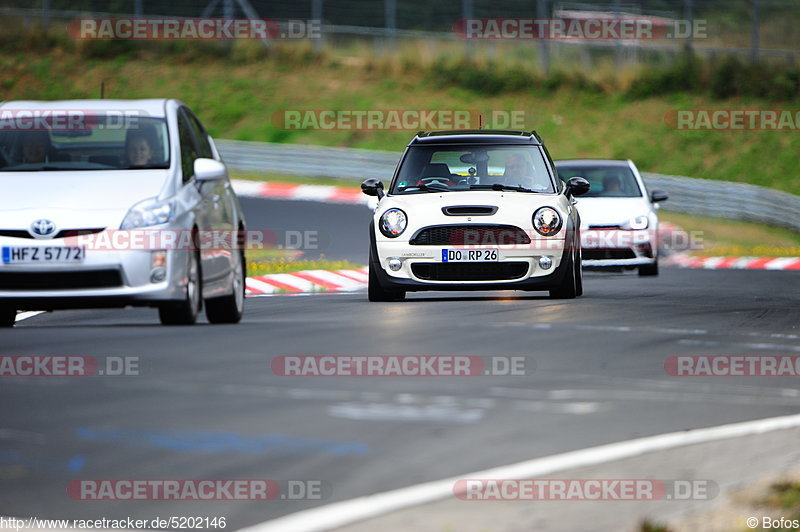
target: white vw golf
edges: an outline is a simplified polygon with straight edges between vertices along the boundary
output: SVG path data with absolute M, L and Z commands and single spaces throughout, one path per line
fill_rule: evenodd
M 553 298 L 573 298 L 582 293 L 581 254 L 579 233 L 580 221 L 574 197 L 589 191 L 589 184 L 579 176 L 565 183 L 558 179 L 553 163 L 541 139 L 535 132 L 473 130 L 427 133 L 421 132 L 409 143 L 387 191 L 379 180 L 369 179 L 362 184 L 363 193 L 379 198 L 370 230 L 369 301 L 386 301 L 403 299 L 408 291 L 443 290 L 511 290 L 548 291 Z
M 591 185 L 591 192 L 578 200 L 578 206 L 582 214 L 582 241 L 584 266 L 591 267 L 637 269 L 641 276 L 658 276 L 659 241 L 658 228 L 658 203 L 668 199 L 667 193 L 656 189 L 648 193 L 643 180 L 635 164 L 629 160 L 603 160 L 585 159 L 556 161 L 556 167 L 562 179 L 578 176 L 585 178 Z

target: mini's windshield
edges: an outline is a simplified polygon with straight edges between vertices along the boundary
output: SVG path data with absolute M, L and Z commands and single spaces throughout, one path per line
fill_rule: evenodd
M 4 128 L 0 119 L 0 171 L 46 171 L 168 168 L 170 163 L 166 121 L 161 118 L 144 117 L 120 113 L 81 115 L 81 120 L 70 124 L 69 128 L 48 128 L 34 129 Z
M 515 145 L 439 145 L 435 146 L 414 146 L 409 149 L 403 161 L 391 192 L 397 194 L 475 190 L 505 190 L 522 192 L 555 193 L 554 185 L 539 146 Z
M 589 192 L 581 197 L 641 197 L 642 193 L 634 175 L 630 168 L 626 166 L 566 166 L 558 165 L 557 169 L 560 178 L 565 181 L 572 177 L 578 176 L 583 177 L 589 182 L 591 187 Z

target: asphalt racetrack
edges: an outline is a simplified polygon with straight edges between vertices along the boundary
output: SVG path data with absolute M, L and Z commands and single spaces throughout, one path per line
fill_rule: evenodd
M 663 268 L 658 278 L 640 278 L 634 274 L 586 272 L 584 296 L 576 300 L 549 300 L 544 293 L 411 293 L 405 302 L 368 304 L 365 292 L 249 298 L 244 321 L 235 326 L 162 327 L 153 309 L 77 310 L 37 315 L 0 334 L 0 355 L 90 355 L 101 361 L 113 357 L 136 357 L 139 375 L 75 377 L 2 377 L 0 390 L 0 515 L 64 518 L 151 518 L 175 516 L 226 516 L 229 531 L 319 505 L 542 456 L 660 433 L 797 413 L 800 399 L 795 379 L 779 377 L 744 378 L 674 377 L 664 370 L 665 361 L 673 355 L 799 355 L 796 273 L 776 271 L 710 271 Z M 322 482 L 324 496 L 321 500 L 223 501 L 81 501 L 68 496 L 67 485 L 77 479 L 188 479 L 314 480 Z M 276 375 L 269 364 L 279 355 L 463 355 L 523 357 L 530 374 L 463 377 L 289 377 Z M 319 231 L 323 238 L 319 251 L 330 258 L 366 263 L 369 210 L 363 206 L 243 199 L 250 228 Z

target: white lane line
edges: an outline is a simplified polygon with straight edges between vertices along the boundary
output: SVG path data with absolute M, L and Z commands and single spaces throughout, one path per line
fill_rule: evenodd
M 242 529 L 248 532 L 273 532 L 290 530 L 294 532 L 320 532 L 330 530 L 412 506 L 426 504 L 453 496 L 453 489 L 456 482 L 461 479 L 531 478 L 564 470 L 595 465 L 677 447 L 800 427 L 800 414 L 778 417 L 659 435 L 599 446 L 526 461 L 481 471 L 353 499 L 302 511 Z
M 44 313 L 46 311 L 28 311 L 26 312 L 22 312 L 17 314 L 16 318 L 15 323 L 18 323 L 25 320 Z

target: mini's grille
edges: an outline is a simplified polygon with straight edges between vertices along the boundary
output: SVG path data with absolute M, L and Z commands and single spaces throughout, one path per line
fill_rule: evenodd
M 522 277 L 528 272 L 528 262 L 478 262 L 476 263 L 416 263 L 411 265 L 413 274 L 420 279 L 438 281 L 493 281 L 517 279 Z
M 525 231 L 518 227 L 507 225 L 479 225 L 450 225 L 434 226 L 422 229 L 416 236 L 411 239 L 410 244 L 415 245 L 467 245 L 488 246 L 526 244 L 531 242 L 529 235 Z

